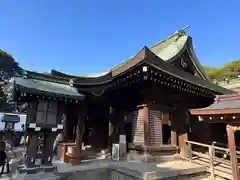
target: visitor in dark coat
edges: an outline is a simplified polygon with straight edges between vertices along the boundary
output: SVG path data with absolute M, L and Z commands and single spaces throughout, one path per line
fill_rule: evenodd
M 7 160 L 7 155 L 5 151 L 6 144 L 4 143 L 6 142 L 1 141 L 0 144 L 0 165 L 2 168 L 0 173 L 0 177 L 4 172 L 5 165 L 7 165 L 7 174 L 9 171 L 9 164 Z

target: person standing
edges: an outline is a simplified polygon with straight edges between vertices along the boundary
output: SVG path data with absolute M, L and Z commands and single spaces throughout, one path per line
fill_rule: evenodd
M 2 168 L 0 173 L 0 177 L 1 177 L 4 171 L 5 165 L 7 165 L 7 173 L 11 172 L 10 171 L 9 163 L 8 160 L 6 152 L 6 143 L 4 141 L 0 141 L 0 165 Z
M 62 140 L 63 142 L 64 136 L 63 132 L 62 132 L 57 135 L 53 145 L 53 152 L 56 153 L 57 153 L 57 146 Z

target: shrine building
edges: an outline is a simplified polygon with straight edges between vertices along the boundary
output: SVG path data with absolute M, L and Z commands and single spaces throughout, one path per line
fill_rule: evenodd
M 187 146 L 185 142 L 188 138 L 191 117 L 188 109 L 202 108 L 206 107 L 213 103 L 216 95 L 229 94 L 234 93 L 211 82 L 200 63 L 195 54 L 191 37 L 183 30 L 179 30 L 171 36 L 150 47 L 145 46 L 133 57 L 105 72 L 92 75 L 76 76 L 53 70 L 48 74 L 29 71 L 24 71 L 24 77 L 16 77 L 12 79 L 9 88 L 8 86 L 9 97 L 20 104 L 24 104 L 27 109 L 27 123 L 26 127 L 34 132 L 40 131 L 48 129 L 54 132 L 64 131 L 64 142 L 73 142 L 80 133 L 81 137 L 79 140 L 94 147 L 99 150 L 106 149 L 113 143 L 119 141 L 119 135 L 126 135 L 126 140 L 128 144 L 128 148 L 137 148 L 141 149 L 144 145 L 149 147 L 153 151 L 174 151 L 178 148 L 183 149 Z

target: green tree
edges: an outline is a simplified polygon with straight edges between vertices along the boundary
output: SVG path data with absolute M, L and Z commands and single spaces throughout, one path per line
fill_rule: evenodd
M 0 49 L 0 79 L 6 79 L 10 78 L 14 76 L 20 75 L 22 71 L 22 69 L 12 56 L 4 51 Z
M 12 111 L 12 107 L 15 107 L 13 103 L 11 103 L 7 102 L 7 99 L 5 93 L 4 95 L 3 87 L 5 84 L 4 82 L 8 83 L 10 79 L 11 78 L 15 76 L 21 76 L 22 74 L 22 69 L 12 56 L 4 51 L 0 49 L 0 111 Z
M 224 66 L 222 69 L 225 73 L 225 76 L 229 78 L 229 79 L 233 79 L 239 76 L 237 75 L 240 75 L 240 60 L 235 60 L 237 61 L 233 61 L 226 64 Z
M 210 78 L 210 79 L 215 80 L 222 80 L 225 78 L 223 76 L 220 68 L 209 67 L 205 67 L 205 69 L 207 73 Z
M 240 60 L 234 60 L 236 61 L 232 61 L 227 63 L 222 67 L 218 67 L 220 68 L 206 66 L 204 67 L 209 77 L 213 80 L 222 81 L 226 79 L 230 80 L 233 79 L 237 78 L 240 74 Z

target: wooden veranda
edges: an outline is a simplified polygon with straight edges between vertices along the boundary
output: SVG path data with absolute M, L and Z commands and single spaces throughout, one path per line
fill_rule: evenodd
M 187 141 L 191 154 L 191 156 L 187 158 L 194 162 L 204 164 L 208 167 L 211 174 L 212 179 L 214 179 L 215 175 L 229 179 L 238 180 L 240 179 L 239 171 L 240 169 L 239 158 L 240 160 L 240 151 L 237 151 L 236 144 L 235 136 L 237 131 L 240 131 L 240 94 L 234 94 L 232 95 L 223 95 L 216 98 L 214 103 L 210 106 L 206 108 L 191 110 L 191 115 L 197 115 L 200 121 L 204 121 L 208 123 L 211 123 L 215 121 L 223 121 L 226 125 L 226 131 L 228 143 L 226 148 L 221 146 L 223 145 L 216 142 L 212 142 L 212 144 L 206 144 L 189 141 Z M 194 150 L 193 146 L 198 146 L 208 148 L 208 153 L 201 153 Z M 217 132 L 211 132 L 213 134 Z

